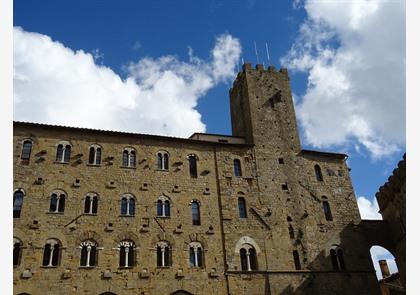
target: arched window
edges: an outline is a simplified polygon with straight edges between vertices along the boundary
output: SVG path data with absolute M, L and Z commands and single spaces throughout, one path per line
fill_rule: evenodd
M 157 201 L 157 216 L 160 217 L 170 217 L 170 202 L 168 198 L 164 196 L 160 196 Z
M 295 238 L 294 229 L 292 225 L 292 219 L 289 215 L 287 218 L 288 223 L 288 227 L 289 235 L 290 239 L 294 239 Z
M 257 257 L 255 248 L 252 245 L 248 244 L 244 244 L 240 250 L 239 253 L 240 253 L 241 269 L 241 270 L 246 271 L 258 270 L 257 269 Z
M 13 218 L 19 218 L 21 214 L 21 211 L 23 203 L 23 199 L 24 195 L 23 191 L 19 189 L 20 190 L 15 191 L 13 197 Z
M 317 181 L 323 181 L 323 178 L 320 166 L 319 165 L 315 165 L 314 168 Z
M 169 156 L 167 152 L 161 151 L 157 153 L 157 166 L 159 170 L 168 170 L 169 168 Z
M 135 167 L 136 165 L 136 151 L 132 148 L 125 148 L 123 152 L 123 161 L 122 166 L 125 167 Z
M 119 243 L 120 263 L 119 262 L 120 267 L 133 267 L 135 263 L 135 243 L 129 240 L 125 240 Z
M 190 177 L 193 178 L 197 178 L 198 174 L 197 173 L 197 157 L 194 155 L 190 155 L 189 157 L 188 155 L 189 169 Z
M 241 163 L 239 159 L 235 159 L 233 160 L 234 170 L 234 176 L 237 177 L 241 177 L 242 175 L 241 167 Z
M 247 218 L 247 214 L 246 203 L 245 198 L 241 197 L 238 198 L 238 203 L 239 217 L 242 218 Z
M 98 196 L 95 194 L 91 193 L 86 195 L 84 203 L 84 213 L 87 214 L 97 214 L 98 202 Z
M 82 242 L 80 246 L 81 250 L 81 253 L 80 266 L 91 267 L 96 266 L 97 262 L 97 244 L 96 242 L 91 240 L 87 240 L 87 241 Z
M 102 151 L 100 146 L 96 145 L 91 145 L 89 149 L 89 156 L 88 163 L 92 165 L 100 165 L 101 163 L 101 155 Z
M 22 243 L 20 239 L 14 238 L 13 241 L 13 265 L 16 266 L 20 264 L 21 256 L 22 247 Z
M 171 265 L 171 251 L 169 243 L 165 241 L 159 241 L 157 245 L 157 266 L 160 267 L 167 267 Z
M 54 239 L 48 239 L 46 242 L 44 249 L 43 260 L 43 266 L 52 267 L 58 266 L 59 264 L 60 252 L 61 248 L 60 243 L 58 240 Z
M 192 213 L 192 224 L 195 225 L 199 225 L 201 224 L 200 217 L 200 205 L 198 201 L 194 201 L 191 203 Z
M 64 192 L 58 191 L 56 191 L 52 193 L 50 199 L 50 203 L 49 212 L 52 213 L 62 213 L 64 212 L 66 196 Z
M 30 140 L 25 140 L 23 143 L 22 151 L 21 156 L 21 160 L 24 160 L 29 161 L 32 148 L 32 141 Z
M 67 143 L 60 143 L 57 145 L 56 162 L 59 162 L 66 163 L 70 162 L 71 150 L 71 145 Z
M 321 198 L 323 199 L 322 204 L 325 217 L 326 220 L 328 221 L 332 221 L 333 219 L 329 203 L 327 200 L 328 199 L 324 196 Z
M 202 245 L 198 242 L 193 242 L 189 244 L 189 266 L 192 267 L 203 267 L 203 261 L 204 259 L 203 254 L 203 250 Z
M 126 216 L 134 216 L 135 214 L 135 200 L 133 196 L 129 194 L 125 194 L 127 195 L 123 195 L 121 199 L 121 215 Z
M 342 248 L 337 247 L 330 249 L 330 256 L 332 265 L 334 270 L 339 271 L 345 270 L 346 269 L 345 266 L 343 254 Z

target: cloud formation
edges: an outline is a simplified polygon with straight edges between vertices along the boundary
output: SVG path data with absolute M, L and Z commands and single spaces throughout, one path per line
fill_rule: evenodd
M 191 49 L 189 62 L 180 61 L 176 56 L 165 56 L 158 58 L 143 58 L 136 62 L 132 62 L 127 65 L 127 77 L 122 78 L 111 69 L 97 62 L 99 51 L 93 55 L 82 50 L 75 51 L 45 35 L 25 31 L 21 28 L 14 27 L 14 119 L 16 120 L 84 127 L 186 137 L 195 132 L 204 132 L 206 128 L 196 108 L 198 99 L 213 87 L 234 78 L 236 64 L 242 51 L 239 40 L 228 34 L 218 36 L 209 61 L 193 56 Z
M 364 147 L 375 158 L 386 156 L 398 151 L 405 144 L 405 1 L 364 0 L 352 1 L 335 1 L 295 0 L 294 5 L 305 9 L 308 16 L 301 26 L 297 39 L 288 53 L 280 62 L 292 70 L 308 72 L 308 83 L 306 91 L 296 109 L 299 121 L 304 131 L 304 140 L 312 146 L 322 148 L 330 146 L 348 146 L 352 144 Z
M 381 220 L 382 220 L 382 216 L 379 212 L 379 207 L 376 198 L 373 198 L 372 201 L 363 196 L 361 196 L 357 198 L 357 202 L 360 213 L 362 219 Z

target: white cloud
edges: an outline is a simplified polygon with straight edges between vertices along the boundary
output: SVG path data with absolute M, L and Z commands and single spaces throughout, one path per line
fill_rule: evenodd
M 386 260 L 391 274 L 394 273 L 398 272 L 398 269 L 396 264 L 395 259 L 391 253 L 389 251 L 382 247 L 378 246 L 372 246 L 370 250 L 371 256 L 373 261 L 374 267 L 376 271 L 376 275 L 378 279 L 382 279 L 382 275 L 380 269 L 379 262 L 377 261 L 384 259 Z
M 376 198 L 373 198 L 372 201 L 363 196 L 361 196 L 357 198 L 357 202 L 360 213 L 362 219 L 382 220 L 382 216 L 379 212 L 379 207 Z
M 335 1 L 295 0 L 296 6 L 303 6 L 309 16 L 301 26 L 298 37 L 287 55 L 281 60 L 289 69 L 308 72 L 308 85 L 300 104 L 296 108 L 299 121 L 304 130 L 304 138 L 307 143 L 316 147 L 357 145 L 365 147 L 375 158 L 389 155 L 399 150 L 405 144 L 405 2 L 373 0 Z
M 201 120 L 201 116 L 196 109 L 198 99 L 218 83 L 227 82 L 235 77 L 234 67 L 239 58 L 241 51 L 239 40 L 227 34 L 217 37 L 215 46 L 211 52 L 211 60 L 206 61 L 190 55 L 190 61 L 184 62 L 171 55 L 154 59 L 145 57 L 136 62 L 132 62 L 127 65 L 127 78 L 122 78 L 111 69 L 95 62 L 95 56 L 82 50 L 74 51 L 45 35 L 27 32 L 17 26 L 14 30 L 14 119 L 19 120 L 95 128 L 168 135 L 186 137 L 195 132 L 205 132 L 205 126 Z

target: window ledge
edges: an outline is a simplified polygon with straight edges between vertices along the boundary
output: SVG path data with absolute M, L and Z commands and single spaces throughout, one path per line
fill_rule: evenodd
M 132 269 L 135 267 L 133 266 L 126 266 L 128 267 L 123 266 L 119 266 L 118 269 L 121 270 L 128 269 Z
M 166 219 L 170 219 L 172 217 L 170 216 L 156 216 L 156 218 Z
M 54 161 L 55 164 L 67 164 L 67 165 L 71 163 L 69 162 L 64 162 L 58 161 Z
M 155 169 L 156 171 L 165 172 L 169 172 L 169 169 Z
M 158 269 L 168 269 L 171 267 L 169 266 L 157 266 Z
M 46 269 L 54 269 L 59 267 L 57 266 L 43 266 L 45 265 L 41 266 L 41 268 Z
M 94 167 L 101 167 L 101 164 L 96 164 L 86 163 L 87 166 Z
M 135 165 L 134 167 L 130 166 L 120 166 L 120 168 L 129 169 L 136 169 Z
M 79 269 L 92 269 L 96 268 L 96 266 L 79 266 Z
M 64 212 L 52 212 L 48 211 L 47 214 L 60 215 L 64 215 Z
M 84 216 L 97 216 L 97 213 L 83 213 Z
M 135 215 L 119 215 L 119 217 L 135 217 Z

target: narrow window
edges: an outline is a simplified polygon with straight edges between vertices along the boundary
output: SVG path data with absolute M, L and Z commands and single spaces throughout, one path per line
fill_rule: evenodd
M 315 165 L 314 168 L 317 181 L 323 181 L 323 178 L 320 166 L 319 165 Z
M 170 215 L 170 204 L 169 200 L 165 200 L 164 203 L 164 216 L 165 216 L 169 217 Z
M 234 159 L 233 163 L 234 167 L 234 176 L 236 177 L 240 177 L 242 176 L 241 165 L 240 160 L 238 159 Z
M 341 249 L 337 249 L 336 253 L 337 255 L 338 262 L 340 270 L 344 270 L 346 269 L 344 261 L 343 252 Z
M 274 103 L 274 99 L 272 98 L 269 99 L 270 107 L 273 108 L 275 107 Z
M 245 199 L 243 197 L 239 197 L 238 200 L 239 217 L 242 218 L 247 218 L 247 214 L 246 205 Z
M 21 214 L 22 204 L 23 206 L 23 200 L 24 194 L 22 190 L 16 190 L 13 196 L 13 218 L 19 218 Z
M 257 265 L 256 252 L 254 248 L 249 248 L 248 250 L 249 254 L 250 268 L 251 270 L 255 270 L 257 269 Z
M 101 163 L 101 148 L 98 147 L 96 150 L 95 164 L 98 165 L 102 164 Z
M 135 254 L 134 252 L 135 248 L 135 244 L 131 241 L 122 241 L 119 246 L 120 256 L 120 267 L 133 267 L 135 263 Z
M 192 242 L 189 247 L 189 261 L 190 267 L 202 267 L 203 265 L 203 253 L 201 245 L 199 242 Z
M 21 250 L 21 246 L 22 244 L 20 240 L 16 239 L 14 239 L 13 250 L 13 265 L 16 266 L 20 264 Z
M 127 215 L 127 207 L 128 205 L 127 200 L 124 196 L 121 200 L 121 215 Z
M 163 241 L 161 242 L 159 242 L 156 249 L 157 249 L 156 256 L 157 254 L 157 266 L 160 267 L 167 267 L 171 265 L 171 261 L 170 248 L 168 243 Z
M 32 142 L 29 140 L 25 140 L 23 143 L 23 145 L 21 157 L 22 160 L 29 160 L 30 158 L 31 151 L 32 147 Z
M 293 255 L 295 267 L 296 270 L 301 270 L 301 266 L 300 261 L 299 254 L 297 250 L 294 250 L 293 253 Z
M 134 198 L 130 198 L 129 201 L 129 211 L 128 209 L 129 215 L 130 215 L 134 216 L 135 214 L 135 202 Z
M 199 225 L 201 224 L 200 219 L 200 206 L 198 202 L 197 201 L 193 201 L 192 204 L 192 221 L 193 225 Z
M 168 170 L 169 164 L 169 157 L 167 153 L 166 152 L 163 156 L 163 168 L 164 170 Z
M 128 156 L 129 154 L 127 150 L 124 150 L 123 153 L 123 166 L 126 167 L 129 165 L 129 156 Z
M 56 157 L 56 161 L 58 162 L 62 162 L 63 156 L 63 145 L 61 144 L 60 143 L 57 147 Z
M 54 213 L 63 213 L 65 208 L 65 194 L 61 193 L 62 194 L 56 193 L 52 193 L 51 197 L 50 198 L 50 203 L 49 212 Z
M 131 167 L 135 167 L 136 159 L 136 154 L 134 150 L 133 149 L 130 153 L 129 166 Z
M 163 216 L 163 204 L 162 200 L 158 200 L 157 203 L 157 216 Z
M 60 250 L 60 245 L 58 241 L 53 239 L 49 239 L 51 240 L 47 240 L 47 241 L 44 248 L 43 261 L 43 266 L 52 267 L 58 266 L 59 262 Z
M 333 268 L 333 270 L 339 270 L 339 267 L 337 259 L 336 251 L 333 249 L 331 249 L 330 252 L 330 256 Z
M 71 151 L 71 147 L 70 145 L 66 145 L 64 152 L 64 158 L 63 162 L 67 162 L 66 163 L 70 162 Z
M 242 271 L 246 271 L 248 270 L 247 257 L 247 253 L 246 249 L 242 248 L 241 247 L 240 252 L 241 269 Z
M 134 197 L 130 196 L 127 197 L 123 196 L 121 200 L 121 215 L 132 216 L 136 215 L 135 214 L 135 201 Z
M 97 214 L 98 200 L 97 196 L 89 195 L 85 197 L 84 212 L 86 214 Z
M 290 224 L 289 223 L 288 232 L 289 230 L 289 235 L 290 239 L 294 239 L 295 237 L 293 226 Z
M 255 249 L 252 246 L 248 245 L 244 245 L 244 247 L 240 249 L 240 253 L 241 269 L 242 271 L 246 271 L 257 270 L 257 258 Z
M 197 160 L 196 156 L 192 155 L 188 157 L 189 163 L 189 167 L 190 177 L 193 178 L 197 178 Z
M 327 203 L 329 202 L 324 200 L 323 202 L 322 200 L 323 209 L 325 216 L 326 220 L 328 221 L 332 221 L 333 219 L 329 203 Z
M 80 266 L 91 267 L 96 266 L 97 246 L 96 242 L 90 241 L 86 241 L 81 244 L 81 255 Z
M 161 153 L 158 153 L 157 156 L 157 163 L 158 169 L 162 170 L 163 168 L 163 157 Z
M 92 145 L 92 147 L 90 147 L 89 152 L 89 164 L 94 164 L 95 162 L 95 149 Z
M 91 214 L 91 198 L 90 196 L 86 196 L 85 199 L 84 213 L 87 214 Z

